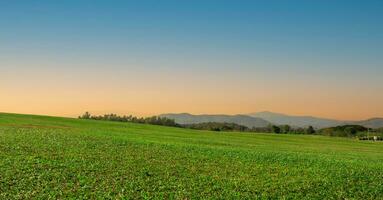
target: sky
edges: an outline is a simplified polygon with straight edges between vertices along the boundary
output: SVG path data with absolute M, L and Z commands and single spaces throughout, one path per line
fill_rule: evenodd
M 25 113 L 64 116 L 77 116 L 86 111 L 96 114 L 111 113 L 145 116 L 158 114 L 187 112 L 195 114 L 241 114 L 262 111 L 270 111 L 295 115 L 311 115 L 335 119 L 356 120 L 383 116 L 383 1 L 324 0 L 320 1 L 294 0 L 288 1 L 276 0 L 258 1 L 196 0 L 190 1 L 148 0 L 130 1 L 106 0 L 18 1 L 0 1 L 0 112 Z

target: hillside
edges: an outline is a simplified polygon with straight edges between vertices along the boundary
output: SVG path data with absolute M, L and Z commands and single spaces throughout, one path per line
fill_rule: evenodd
M 266 127 L 271 123 L 263 119 L 248 116 L 244 115 L 194 115 L 186 113 L 181 113 L 179 114 L 163 114 L 159 116 L 164 117 L 171 119 L 174 119 L 176 123 L 183 124 L 194 124 L 210 122 L 220 122 L 233 123 L 249 127 L 249 128 L 254 127 Z
M 267 112 L 250 113 L 249 116 L 261 118 L 269 121 L 274 124 L 280 125 L 287 124 L 294 127 L 305 127 L 312 126 L 316 128 L 322 128 L 340 125 L 341 124 L 343 124 L 343 122 L 335 120 L 320 118 L 309 116 L 292 116 L 284 114 L 269 112 L 265 111 Z
M 363 126 L 357 125 L 342 125 L 344 126 L 340 126 L 325 128 L 318 131 L 318 132 L 323 134 L 326 135 L 331 136 L 350 137 L 355 137 L 358 133 L 363 132 L 367 132 L 367 128 Z
M 318 136 L 214 132 L 141 124 L 76 119 L 41 116 L 8 114 L 0 113 L 0 199 L 150 199 L 255 199 L 383 199 L 383 147 L 382 143 Z
M 373 129 L 379 128 L 383 128 L 383 118 L 372 118 L 372 119 L 360 121 L 356 122 L 355 124 L 363 126 L 370 128 L 375 128 Z
M 276 113 L 266 111 L 264 112 L 260 112 L 248 114 L 249 116 L 263 119 L 268 121 L 274 124 L 281 125 L 287 124 L 294 127 L 305 127 L 312 126 L 316 128 L 325 128 L 346 125 L 359 125 L 364 126 L 370 128 L 378 128 L 383 127 L 383 118 L 375 118 L 367 120 L 357 121 L 345 121 L 330 119 L 316 117 L 310 116 L 293 116 L 284 114 Z

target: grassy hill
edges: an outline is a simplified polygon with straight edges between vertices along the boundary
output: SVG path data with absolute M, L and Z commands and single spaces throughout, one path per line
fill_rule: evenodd
M 345 138 L 333 138 L 323 136 L 212 132 L 139 124 L 71 119 L 54 117 L 8 114 L 0 114 L 0 199 L 65 198 L 159 198 L 193 199 L 198 198 L 252 198 L 335 199 L 383 199 L 383 143 L 353 140 Z

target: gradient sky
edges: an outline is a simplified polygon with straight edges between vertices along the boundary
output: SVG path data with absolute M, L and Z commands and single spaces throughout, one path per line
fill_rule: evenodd
M 310 115 L 340 119 L 363 119 L 383 116 L 383 1 L 324 0 L 320 1 L 284 1 L 280 0 L 250 1 L 201 0 L 185 1 L 148 0 L 126 1 L 69 0 L 63 1 L 20 0 L 16 1 L 0 1 L 0 112 L 28 113 L 67 116 L 75 116 L 87 111 L 97 114 L 111 112 L 123 114 L 148 115 L 173 112 L 228 114 L 247 113 L 265 110 L 297 115 Z

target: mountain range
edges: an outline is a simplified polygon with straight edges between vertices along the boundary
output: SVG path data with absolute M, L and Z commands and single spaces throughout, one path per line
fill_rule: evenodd
M 312 126 L 316 128 L 322 128 L 336 126 L 345 124 L 345 122 L 337 120 L 321 118 L 310 116 L 293 116 L 284 114 L 276 113 L 266 111 L 264 112 L 260 112 L 247 114 L 250 116 L 264 119 L 274 124 L 278 125 L 287 124 L 294 127 L 303 127 Z
M 316 117 L 310 116 L 295 116 L 265 111 L 266 112 L 262 112 L 252 113 L 244 115 L 193 115 L 188 113 L 172 114 L 163 114 L 159 116 L 174 119 L 178 124 L 193 124 L 207 122 L 223 122 L 234 123 L 242 125 L 249 127 L 265 127 L 271 124 L 280 125 L 286 124 L 295 127 L 305 127 L 312 126 L 317 129 L 330 127 L 344 125 L 361 125 L 370 128 L 379 128 L 383 127 L 383 118 L 374 118 L 366 120 L 356 121 L 346 121 L 330 119 Z
M 181 124 L 194 124 L 208 122 L 221 122 L 234 123 L 245 126 L 250 127 L 266 127 L 271 123 L 261 118 L 260 118 L 244 115 L 194 115 L 187 113 L 182 113 L 178 114 L 163 114 L 159 116 L 161 117 L 165 117 L 170 119 L 174 119 L 176 123 Z
M 262 112 L 247 114 L 250 116 L 263 119 L 269 121 L 270 123 L 278 125 L 287 124 L 294 127 L 305 127 L 312 126 L 316 128 L 324 128 L 343 125 L 359 125 L 364 126 L 370 128 L 379 128 L 383 127 L 383 118 L 374 118 L 366 120 L 356 121 L 346 121 L 331 119 L 322 118 L 310 116 L 295 116 L 265 111 L 266 112 Z

